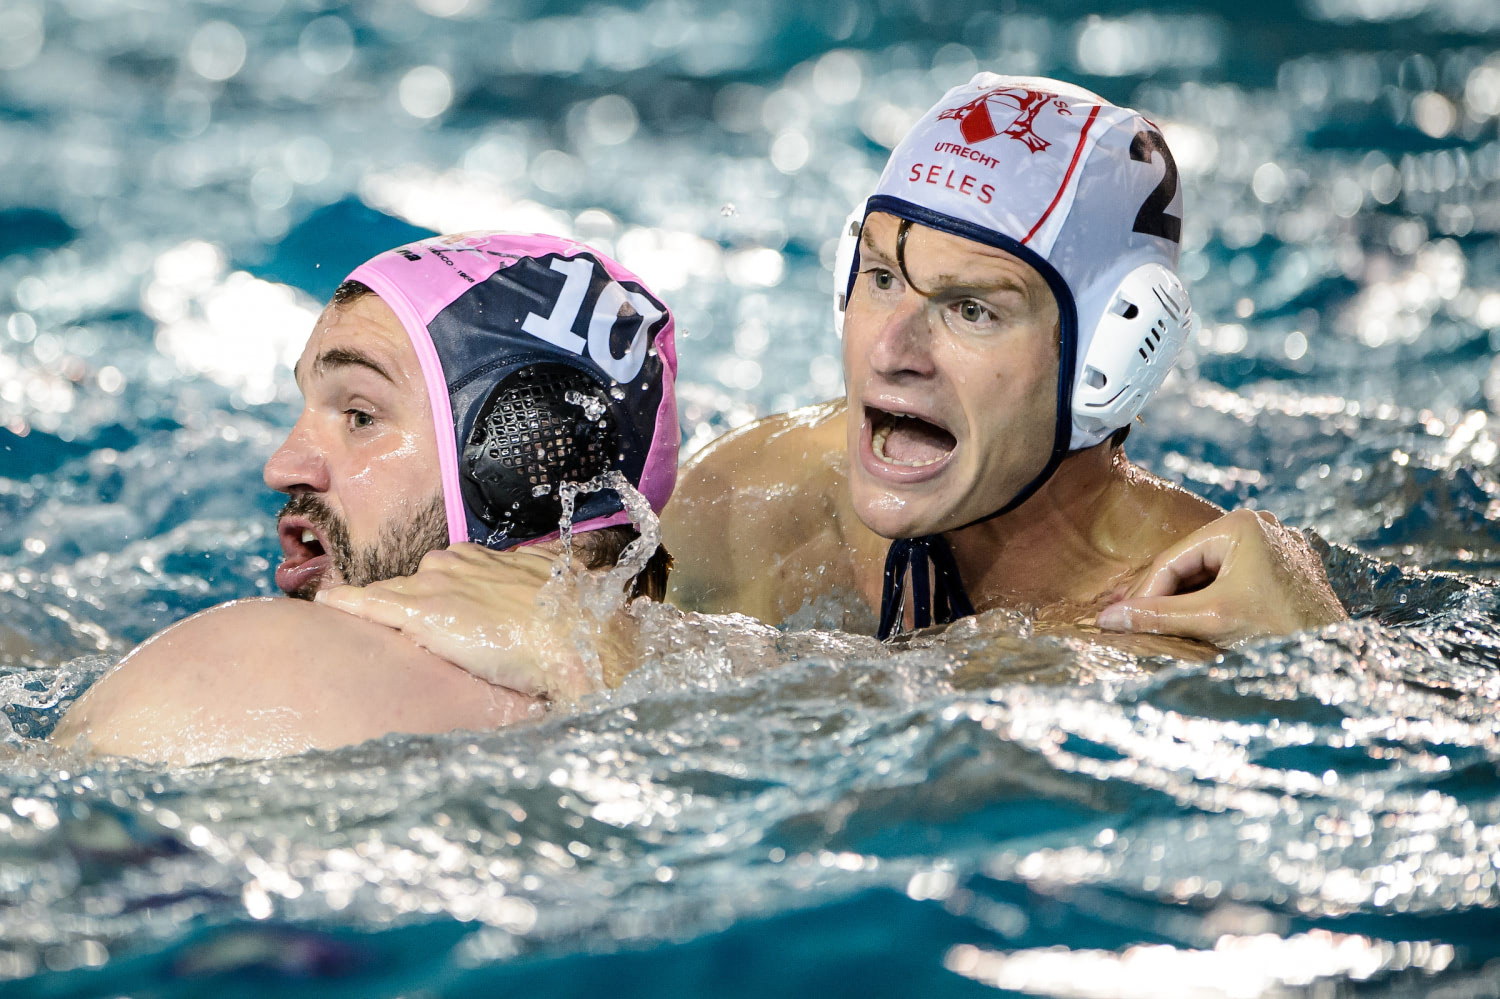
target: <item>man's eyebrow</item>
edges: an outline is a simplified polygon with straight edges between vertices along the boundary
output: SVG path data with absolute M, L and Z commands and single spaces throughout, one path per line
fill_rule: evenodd
M 878 255 L 884 259 L 890 259 L 891 255 L 884 252 L 875 242 L 875 237 L 867 225 L 862 232 L 859 241 L 859 245 L 861 253 L 866 252 Z
M 1030 297 L 1030 292 L 1024 283 L 1009 275 L 997 275 L 993 277 L 980 277 L 950 273 L 941 273 L 936 279 L 940 286 L 952 293 L 979 293 L 1010 292 L 1023 297 Z
M 395 380 L 381 363 L 368 354 L 352 348 L 342 347 L 334 347 L 320 353 L 313 363 L 314 370 L 321 374 L 333 369 L 348 367 L 362 367 L 374 372 L 393 384 Z M 300 367 L 294 368 L 294 378 L 300 386 L 302 374 Z

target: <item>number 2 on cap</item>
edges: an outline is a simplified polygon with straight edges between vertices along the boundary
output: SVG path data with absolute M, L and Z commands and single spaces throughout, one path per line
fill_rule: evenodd
M 1155 131 L 1141 130 L 1135 134 L 1129 149 L 1132 160 L 1147 163 L 1153 162 L 1153 154 L 1159 154 L 1165 166 L 1162 178 L 1140 207 L 1133 226 L 1133 231 L 1165 238 L 1175 243 L 1180 243 L 1182 221 L 1180 217 L 1167 214 L 1167 210 L 1176 196 L 1178 188 L 1178 173 L 1172 156 L 1161 134 Z

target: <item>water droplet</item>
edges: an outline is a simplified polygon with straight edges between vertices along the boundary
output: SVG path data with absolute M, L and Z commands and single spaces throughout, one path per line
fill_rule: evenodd
M 583 409 L 586 418 L 590 420 L 596 420 L 603 416 L 606 408 L 604 402 L 596 396 L 590 395 L 573 390 L 569 390 L 565 395 L 566 401 Z

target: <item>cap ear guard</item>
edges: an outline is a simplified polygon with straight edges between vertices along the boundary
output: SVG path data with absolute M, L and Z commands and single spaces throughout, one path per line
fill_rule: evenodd
M 1094 444 L 1134 419 L 1163 382 L 1195 325 L 1188 294 L 1180 279 L 1168 268 L 1154 261 L 1135 268 L 1120 281 L 1097 327 L 1080 366 L 1072 397 L 1072 411 L 1075 434 Z
M 837 335 L 842 337 L 844 317 L 847 306 L 847 298 L 851 287 L 859 240 L 866 208 L 862 201 L 847 217 L 841 229 L 833 267 L 834 303 L 834 327 Z
M 493 532 L 492 537 L 513 543 L 556 531 L 561 514 L 561 502 L 557 486 L 564 481 L 583 483 L 616 466 L 621 446 L 606 388 L 596 377 L 579 369 L 559 363 L 537 363 L 517 370 L 500 381 L 483 404 L 461 455 L 461 485 L 467 504 Z

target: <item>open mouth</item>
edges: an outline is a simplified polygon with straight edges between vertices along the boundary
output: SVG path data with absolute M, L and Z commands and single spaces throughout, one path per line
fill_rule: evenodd
M 889 465 L 910 468 L 926 468 L 937 465 L 951 456 L 957 445 L 955 436 L 939 425 L 911 414 L 891 412 L 867 406 L 865 416 L 871 431 L 871 450 L 878 460 Z
M 304 518 L 292 516 L 283 518 L 278 525 L 278 534 L 284 558 L 275 574 L 276 584 L 285 594 L 309 598 L 316 589 L 319 578 L 331 567 L 332 558 L 328 551 L 325 538 L 312 523 Z

